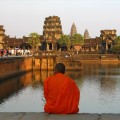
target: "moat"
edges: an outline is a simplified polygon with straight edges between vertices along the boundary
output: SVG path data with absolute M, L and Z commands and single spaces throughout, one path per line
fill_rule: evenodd
M 120 64 L 118 63 L 110 64 L 112 63 L 99 63 L 95 62 L 97 63 L 82 63 L 82 70 L 74 71 L 66 71 L 66 75 L 74 79 L 78 86 L 81 92 L 79 110 L 80 108 L 80 113 L 120 113 L 120 107 L 118 107 L 120 104 L 120 75 Z M 29 72 L 26 74 L 19 76 L 15 78 L 9 79 L 6 81 L 0 83 L 0 112 L 43 112 L 44 105 L 45 101 L 43 95 L 43 83 L 45 78 L 51 75 L 53 75 L 53 71 L 45 71 L 39 72 L 41 71 L 35 71 L 33 72 Z

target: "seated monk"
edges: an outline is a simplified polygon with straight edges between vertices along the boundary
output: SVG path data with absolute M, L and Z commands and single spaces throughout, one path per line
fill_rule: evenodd
M 44 96 L 46 100 L 46 103 L 44 107 L 44 111 L 48 113 L 61 114 L 68 114 L 77 113 L 79 110 L 78 106 L 79 104 L 80 91 L 79 90 L 75 82 L 75 81 L 68 77 L 64 75 L 65 71 L 65 67 L 64 64 L 60 63 L 56 64 L 56 65 L 54 69 L 54 75 L 51 77 L 47 78 L 44 82 Z

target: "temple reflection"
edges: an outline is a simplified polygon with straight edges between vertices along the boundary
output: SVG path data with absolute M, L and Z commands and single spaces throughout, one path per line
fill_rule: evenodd
M 88 90 L 86 89 L 92 90 L 92 88 L 95 88 L 99 95 L 99 100 L 101 100 L 103 102 L 111 102 L 116 95 L 116 90 L 120 84 L 119 83 L 120 68 L 120 64 L 112 64 L 88 63 L 82 63 L 82 70 L 72 71 L 66 71 L 66 76 L 68 76 L 73 79 L 74 79 L 78 86 L 81 91 L 84 90 Z M 1 82 L 0 83 L 0 104 L 1 104 L 8 99 L 16 94 L 19 94 L 19 91 L 24 91 L 24 88 L 31 86 L 33 88 L 31 89 L 36 89 L 41 88 L 39 89 L 43 90 L 43 86 L 44 80 L 48 77 L 53 75 L 53 71 L 33 71 L 27 73 L 5 81 Z M 89 88 L 87 87 L 92 86 Z
M 14 94 L 16 94 L 19 90 L 23 88 L 24 85 L 20 83 L 20 78 L 15 78 L 17 79 L 13 79 L 0 83 L 0 104 L 4 99 L 8 98 Z
M 11 79 L 0 83 L 0 101 L 3 101 L 3 99 L 8 98 L 12 95 L 13 95 L 19 91 L 20 90 L 30 85 L 34 87 L 34 88 L 38 86 L 38 85 L 42 85 L 43 87 L 43 83 L 46 78 L 53 75 L 53 71 L 32 71 L 34 72 L 29 72 L 16 78 Z M 74 71 L 66 71 L 66 75 L 74 79 L 75 78 L 80 78 L 80 71 L 72 72 Z

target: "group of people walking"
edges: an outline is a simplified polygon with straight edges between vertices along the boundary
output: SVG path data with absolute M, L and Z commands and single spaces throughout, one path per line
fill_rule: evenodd
M 31 55 L 32 51 L 31 53 L 31 50 L 23 49 L 1 49 L 0 51 L 0 55 L 1 57 L 6 56 L 22 56 Z

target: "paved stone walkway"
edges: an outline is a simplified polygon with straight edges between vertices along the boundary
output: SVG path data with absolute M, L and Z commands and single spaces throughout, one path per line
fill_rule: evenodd
M 24 113 L 0 113 L 0 120 L 120 120 L 120 114 L 91 114 L 83 113 L 77 114 L 61 115 L 55 114 L 39 113 L 26 113 L 22 112 Z

